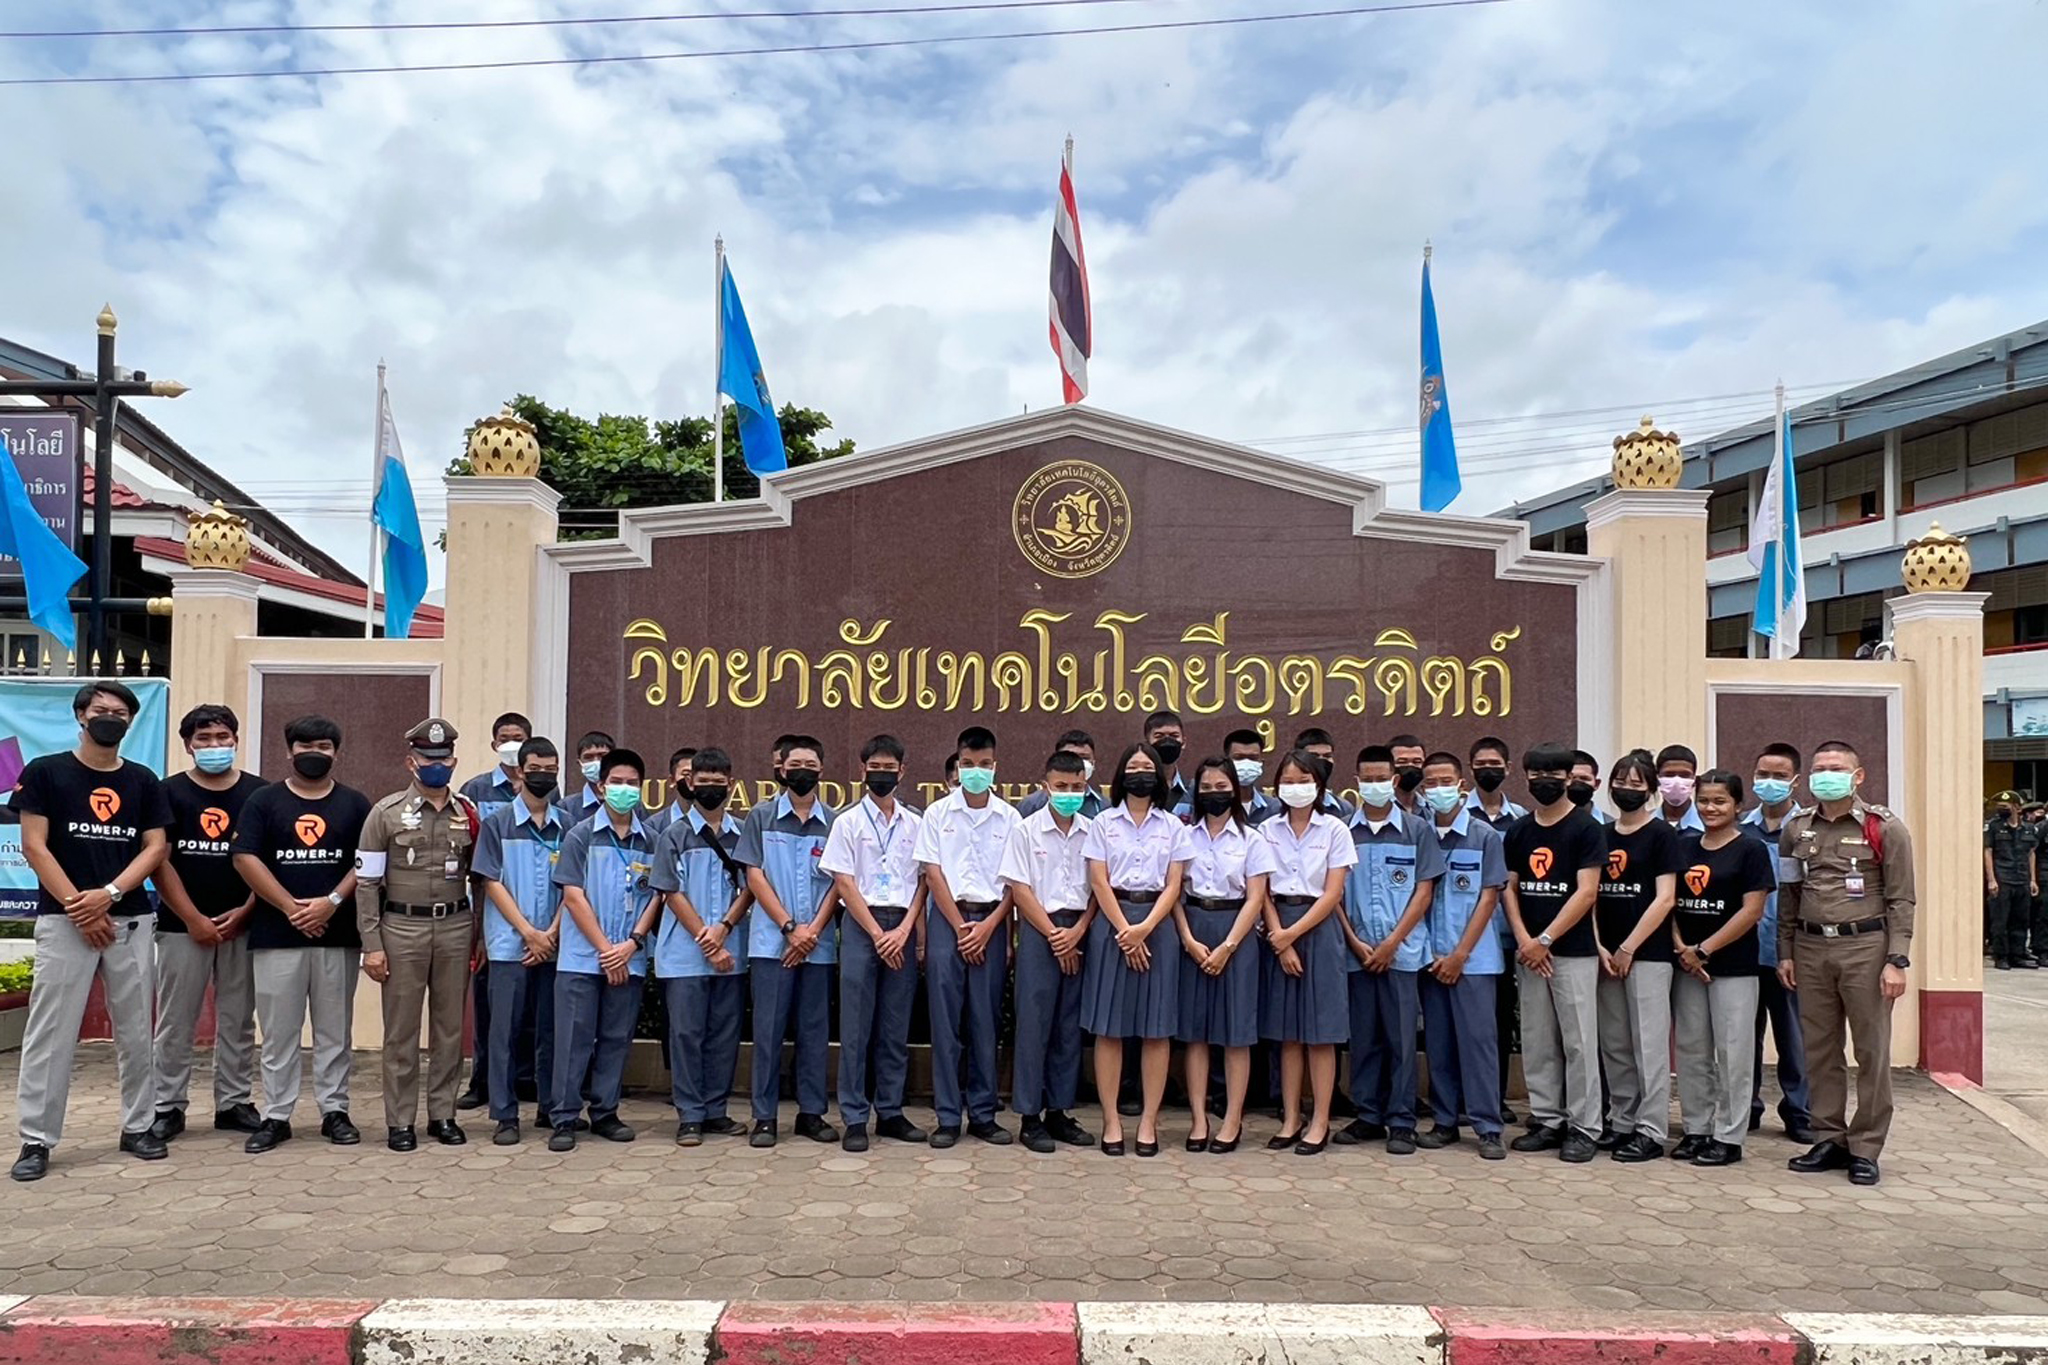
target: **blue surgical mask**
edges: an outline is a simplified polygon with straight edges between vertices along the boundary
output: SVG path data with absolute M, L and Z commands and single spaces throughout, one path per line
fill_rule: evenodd
M 601 770 L 601 760 L 597 759 L 580 762 L 579 768 L 581 775 L 587 783 L 595 784 L 598 780 Z
M 1360 782 L 1359 792 L 1362 803 L 1368 807 L 1381 808 L 1392 804 L 1396 789 L 1394 781 Z
M 624 814 L 633 812 L 641 803 L 640 788 L 636 785 L 615 784 L 606 786 L 603 792 L 605 804 L 614 812 Z
M 430 790 L 444 788 L 449 785 L 453 775 L 453 768 L 451 764 L 437 762 L 421 764 L 415 771 L 417 779 L 421 786 Z
M 1818 771 L 1810 774 L 1807 780 L 1810 789 L 1816 798 L 1824 802 L 1841 801 L 1849 798 L 1855 792 L 1855 782 L 1853 773 L 1833 771 Z
M 234 765 L 237 751 L 234 745 L 198 748 L 193 751 L 194 765 L 202 772 L 210 774 L 219 774 L 230 770 Z
M 994 768 L 970 767 L 962 767 L 958 773 L 959 783 L 962 789 L 971 795 L 980 795 L 989 792 L 994 784 L 996 774 Z
M 1792 791 L 1792 782 L 1783 779 L 1759 777 L 1752 782 L 1753 790 L 1761 803 L 1768 805 L 1776 805 L 1788 800 Z
M 1426 788 L 1423 794 L 1426 801 L 1433 810 L 1442 814 L 1452 814 L 1463 804 L 1464 796 L 1457 786 L 1439 786 Z

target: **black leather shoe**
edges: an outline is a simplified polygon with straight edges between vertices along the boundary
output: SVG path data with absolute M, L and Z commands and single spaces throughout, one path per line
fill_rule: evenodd
M 1696 1166 L 1709 1167 L 1721 1167 L 1740 1163 L 1743 1159 L 1743 1150 L 1741 1145 L 1714 1141 L 1707 1144 L 1694 1158 L 1692 1164 Z
M 323 1116 L 321 1128 L 322 1135 L 332 1144 L 346 1146 L 358 1145 L 361 1140 L 361 1133 L 345 1111 L 334 1111 Z
M 914 1144 L 926 1144 L 929 1140 L 929 1134 L 902 1114 L 879 1120 L 874 1129 L 878 1136 L 897 1141 Z
M 1066 1111 L 1047 1111 L 1044 1122 L 1046 1130 L 1059 1144 L 1084 1147 L 1092 1145 L 1095 1139 Z
M 17 1182 L 29 1182 L 42 1179 L 47 1173 L 49 1156 L 49 1147 L 40 1144 L 24 1143 L 18 1158 L 10 1169 L 10 1178 Z
M 778 1139 L 778 1125 L 776 1120 L 755 1120 L 749 1139 L 749 1147 L 766 1149 L 776 1147 Z
M 502 1120 L 497 1124 L 493 1136 L 493 1145 L 510 1146 L 519 1144 L 522 1139 L 522 1131 L 517 1119 Z
M 796 1135 L 818 1143 L 833 1143 L 839 1141 L 840 1135 L 833 1125 L 820 1114 L 811 1114 L 799 1113 L 794 1124 L 794 1131 Z
M 634 1141 L 637 1135 L 634 1129 L 614 1115 L 601 1120 L 592 1121 L 590 1130 L 593 1136 L 612 1142 L 623 1143 Z
M 1818 1173 L 1846 1169 L 1853 1159 L 1846 1146 L 1834 1141 L 1825 1141 L 1815 1145 L 1807 1152 L 1788 1161 L 1788 1169 L 1797 1173 Z
M 1413 1128 L 1392 1128 L 1386 1141 L 1386 1151 L 1392 1155 L 1412 1155 L 1418 1150 L 1417 1134 Z
M 956 1145 L 961 1135 L 961 1130 L 958 1126 L 941 1124 L 929 1136 L 929 1145 L 934 1149 L 947 1149 Z
M 232 1131 L 252 1133 L 261 1126 L 261 1116 L 252 1104 L 242 1103 L 215 1112 L 212 1127 L 217 1131 Z
M 1994 966 L 1996 970 L 2005 971 L 2012 970 L 2013 965 L 2010 959 L 2002 957 L 1994 959 Z
M 466 1133 L 453 1118 L 444 1120 L 430 1120 L 427 1126 L 428 1135 L 441 1145 L 448 1146 L 465 1145 L 467 1140 Z
M 169 1156 L 169 1148 L 165 1141 L 154 1136 L 148 1129 L 132 1132 L 124 1132 L 119 1139 L 119 1150 L 146 1161 L 163 1160 Z
M 998 1146 L 1011 1145 L 1014 1140 L 1013 1135 L 998 1123 L 992 1120 L 969 1123 L 967 1131 L 969 1135 L 984 1143 Z
M 578 1145 L 576 1131 L 572 1125 L 564 1124 L 553 1127 L 547 1146 L 551 1152 L 567 1152 L 572 1150 Z
M 245 1153 L 258 1154 L 270 1151 L 282 1142 L 289 1141 L 294 1134 L 288 1121 L 267 1119 L 262 1121 L 257 1131 L 248 1137 L 244 1145 Z
M 1026 1149 L 1035 1153 L 1054 1153 L 1057 1149 L 1057 1144 L 1041 1120 L 1035 1116 L 1028 1116 L 1021 1121 L 1019 1139 Z
M 1288 1149 L 1297 1145 L 1301 1140 L 1305 1127 L 1290 1133 L 1277 1133 L 1267 1141 L 1267 1150 L 1278 1151 Z
M 1598 1152 L 1593 1140 L 1575 1131 L 1570 1131 L 1565 1136 L 1559 1149 L 1559 1157 L 1562 1161 L 1573 1164 L 1582 1164 L 1592 1161 Z
M 1876 1159 L 1868 1158 L 1852 1157 L 1848 1166 L 1848 1178 L 1851 1184 L 1861 1186 L 1874 1186 L 1879 1183 L 1881 1176 L 1879 1164 Z
M 186 1131 L 186 1121 L 183 1111 L 170 1109 L 157 1113 L 148 1131 L 156 1140 L 168 1143 Z
M 1609 1128 L 1604 1130 L 1594 1144 L 1597 1150 L 1605 1152 L 1610 1152 L 1617 1149 L 1626 1139 L 1628 1135 Z
M 394 1152 L 414 1152 L 418 1145 L 415 1129 L 409 1125 L 389 1129 L 387 1135 L 387 1148 Z
M 1350 1123 L 1335 1132 L 1330 1139 L 1339 1145 L 1356 1145 L 1364 1142 L 1385 1140 L 1388 1136 L 1388 1129 L 1383 1125 L 1354 1118 Z
M 1117 1104 L 1117 1111 L 1120 1116 L 1127 1117 L 1138 1117 L 1143 1113 L 1141 1100 L 1134 1098 L 1120 1098 Z
M 863 1153 L 869 1150 L 869 1136 L 866 1123 L 849 1124 L 841 1140 L 842 1151 L 852 1153 Z
M 1748 1132 L 1753 1133 L 1759 1131 L 1762 1121 L 1762 1111 L 1758 1110 L 1751 1113 L 1748 1124 Z
M 1438 1124 L 1425 1131 L 1416 1134 L 1414 1140 L 1417 1146 L 1424 1149 L 1435 1150 L 1456 1144 L 1461 1140 L 1458 1127 Z
M 1503 1124 L 1511 1125 L 1519 1122 L 1520 1118 L 1514 1109 L 1503 1101 L 1500 1108 L 1501 1117 Z
M 721 1115 L 703 1122 L 702 1126 L 705 1136 L 728 1137 L 745 1135 L 748 1131 L 746 1126 L 728 1116 Z
M 1493 1161 L 1506 1160 L 1506 1149 L 1500 1137 L 1496 1135 L 1481 1135 L 1478 1139 L 1478 1152 L 1482 1159 Z
M 1795 1143 L 1809 1146 L 1817 1142 L 1817 1138 L 1811 1127 L 1803 1124 L 1787 1124 L 1785 1132 L 1787 1139 Z
M 1638 1133 L 1630 1136 L 1612 1154 L 1612 1160 L 1622 1164 L 1638 1164 L 1665 1159 L 1666 1151 L 1662 1143 L 1644 1134 Z
M 488 1096 L 481 1080 L 473 1076 L 470 1086 L 457 1097 L 456 1106 L 459 1111 L 469 1111 L 484 1107 L 488 1102 Z
M 702 1125 L 696 1122 L 686 1120 L 679 1122 L 674 1139 L 675 1145 L 682 1147 L 697 1147 L 702 1145 L 703 1137 Z
M 1564 1145 L 1566 1129 L 1561 1125 L 1557 1127 L 1540 1126 L 1531 1129 L 1509 1144 L 1512 1150 L 1519 1152 L 1539 1152 L 1559 1149 Z
M 2011 962 L 2015 969 L 2031 970 L 2038 969 L 2041 964 L 2034 957 L 2026 955 L 2016 955 Z
M 1688 1135 L 1683 1136 L 1670 1153 L 1670 1159 L 1682 1162 L 1692 1162 L 1705 1148 L 1711 1140 L 1703 1135 Z

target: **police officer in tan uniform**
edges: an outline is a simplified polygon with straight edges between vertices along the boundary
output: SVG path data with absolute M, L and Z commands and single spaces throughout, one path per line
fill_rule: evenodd
M 443 718 L 431 717 L 407 731 L 409 786 L 375 803 L 363 828 L 358 859 L 357 897 L 366 975 L 382 985 L 383 1044 L 382 1079 L 389 1148 L 395 1151 L 415 1150 L 422 1007 L 427 1009 L 430 1041 L 427 1086 L 428 1134 L 443 1145 L 461 1145 L 467 1137 L 454 1119 L 460 1078 L 465 993 L 476 936 L 476 921 L 465 890 L 479 821 L 474 805 L 450 789 L 457 729 Z
M 1914 863 L 1910 834 L 1899 816 L 1856 795 L 1865 774 L 1855 750 L 1843 741 L 1828 741 L 1815 750 L 1807 780 L 1818 806 L 1787 818 L 1780 835 L 1779 979 L 1786 990 L 1797 990 L 1817 1145 L 1787 1164 L 1794 1172 L 1809 1173 L 1846 1169 L 1853 1184 L 1875 1185 L 1893 1111 L 1890 1065 L 1891 1011 L 1906 988 L 1915 911 Z M 1847 1069 L 1843 1058 L 1846 1025 L 1857 1061 L 1857 1105 L 1853 1123 L 1847 1117 Z

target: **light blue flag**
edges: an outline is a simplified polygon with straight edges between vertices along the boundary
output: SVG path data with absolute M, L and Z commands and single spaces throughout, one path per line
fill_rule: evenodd
M 730 268 L 721 271 L 721 361 L 719 383 L 721 393 L 733 401 L 737 409 L 737 423 L 746 464 L 756 475 L 787 469 L 787 458 L 776 412 L 758 352 Z
M 1443 511 L 1462 490 L 1459 474 L 1430 277 L 1428 254 L 1426 250 L 1422 276 L 1421 311 L 1421 368 L 1419 402 L 1421 449 L 1421 509 L 1430 512 Z
M 68 598 L 71 590 L 86 573 L 88 568 L 54 533 L 31 502 L 18 469 L 6 446 L 0 443 L 0 553 L 12 556 L 20 562 L 31 620 L 70 650 L 76 649 L 75 620 Z
M 385 534 L 383 564 L 387 638 L 408 639 L 415 612 L 426 594 L 428 577 L 425 545 L 409 475 L 388 399 L 380 380 L 378 437 L 379 477 L 372 510 L 373 524 Z
M 1752 522 L 1748 555 L 1760 572 L 1754 609 L 1754 631 L 1772 640 L 1772 658 L 1787 658 L 1797 655 L 1808 611 L 1801 556 L 1794 446 L 1790 416 L 1784 411 L 1782 385 L 1778 397 L 1776 450 Z

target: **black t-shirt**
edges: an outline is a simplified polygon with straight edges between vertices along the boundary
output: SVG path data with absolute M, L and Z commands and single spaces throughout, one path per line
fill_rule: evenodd
M 141 764 L 124 760 L 118 770 L 104 771 L 88 767 L 70 752 L 39 757 L 26 766 L 11 802 L 17 813 L 42 815 L 49 821 L 48 846 L 58 864 L 80 892 L 107 886 L 140 854 L 146 831 L 165 828 L 172 822 L 159 779 Z M 140 886 L 127 886 L 125 897 L 112 908 L 114 914 L 131 915 L 150 912 L 150 898 Z M 62 914 L 63 904 L 45 888 L 38 887 L 38 914 Z
M 337 783 L 325 797 L 313 801 L 300 796 L 283 781 L 261 787 L 248 798 L 234 834 L 233 853 L 256 855 L 292 897 L 303 900 L 331 893 L 353 867 L 370 804 L 362 793 Z M 353 896 L 337 909 L 320 936 L 309 938 L 293 927 L 282 911 L 259 899 L 250 925 L 250 948 L 361 947 Z
M 1658 876 L 1677 872 L 1681 848 L 1675 829 L 1654 816 L 1638 830 L 1624 835 L 1616 826 L 1604 826 L 1607 852 L 1595 913 L 1602 945 L 1612 954 L 1633 932 L 1656 897 Z M 1668 916 L 1639 947 L 1634 957 L 1637 962 L 1673 962 L 1675 955 Z
M 1544 826 L 1533 813 L 1517 821 L 1504 836 L 1504 851 L 1510 875 L 1514 878 L 1524 926 L 1531 935 L 1542 935 L 1576 890 L 1579 870 L 1603 867 L 1607 850 L 1602 826 L 1584 809 L 1576 809 L 1553 825 Z M 1589 912 L 1551 945 L 1551 952 L 1560 957 L 1592 957 L 1597 953 L 1592 927 L 1593 919 Z
M 1687 945 L 1698 945 L 1737 916 L 1748 893 L 1774 890 L 1775 881 L 1769 853 L 1762 840 L 1738 836 L 1719 849 L 1706 849 L 1699 833 L 1687 836 L 1681 857 L 1675 917 L 1680 934 Z M 1713 977 L 1755 973 L 1758 968 L 1759 940 L 1756 925 L 1739 939 L 1714 950 L 1706 968 Z
M 247 899 L 248 889 L 232 863 L 232 842 L 246 802 L 265 783 L 246 771 L 226 790 L 211 790 L 200 785 L 189 772 L 176 774 L 162 782 L 171 817 L 169 862 L 195 906 L 209 918 L 233 910 Z M 166 905 L 159 905 L 157 928 L 164 932 L 187 933 L 187 925 Z

